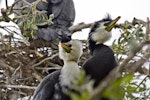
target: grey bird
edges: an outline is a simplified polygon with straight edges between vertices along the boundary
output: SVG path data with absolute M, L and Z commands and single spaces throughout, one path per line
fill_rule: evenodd
M 36 33 L 37 37 L 37 38 L 41 38 L 47 41 L 52 41 L 58 39 L 58 37 L 64 34 L 67 36 L 71 36 L 71 34 L 68 30 L 69 27 L 72 26 L 75 19 L 75 9 L 73 0 L 47 0 L 47 3 L 42 1 L 37 5 L 37 10 L 41 11 L 43 10 L 47 11 L 47 16 L 49 17 L 50 14 L 54 14 L 53 24 L 49 25 L 39 26 L 38 28 L 37 35 Z M 20 1 L 16 4 L 16 7 L 22 7 L 26 5 L 22 0 Z M 32 3 L 37 0 L 26 0 L 27 2 Z M 19 11 L 18 13 L 20 13 Z

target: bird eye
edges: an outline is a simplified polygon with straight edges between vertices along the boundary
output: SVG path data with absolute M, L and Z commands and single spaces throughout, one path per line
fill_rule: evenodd
M 70 44 L 68 44 L 68 47 L 72 47 L 72 45 Z
M 105 25 L 103 26 L 107 26 L 112 22 L 107 22 L 103 24 Z

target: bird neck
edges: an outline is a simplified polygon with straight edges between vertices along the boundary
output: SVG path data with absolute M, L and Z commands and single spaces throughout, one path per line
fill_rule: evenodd
M 65 62 L 64 60 L 64 67 L 69 67 L 71 66 L 67 66 L 70 65 L 79 66 L 77 65 L 79 64 L 75 61 L 66 60 Z M 72 67 L 73 67 L 74 66 L 72 66 Z
M 79 76 L 80 70 L 80 69 L 78 65 L 75 61 L 65 61 L 64 64 L 63 69 L 62 67 L 60 78 L 60 82 L 61 86 L 66 86 L 70 88 L 74 88 L 72 87 L 73 85 L 76 81 L 78 74 Z
M 92 41 L 90 38 L 89 42 L 89 46 L 90 54 L 93 55 L 94 50 L 98 48 L 100 48 L 105 44 L 102 43 L 98 44 L 97 45 L 95 41 Z

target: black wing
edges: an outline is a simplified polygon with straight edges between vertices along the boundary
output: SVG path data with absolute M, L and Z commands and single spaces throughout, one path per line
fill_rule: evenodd
M 117 62 L 115 60 L 114 54 L 112 50 L 107 46 L 103 45 L 100 46 L 102 47 L 98 47 L 96 48 L 100 48 L 95 51 L 94 50 L 93 56 L 87 60 L 83 66 L 84 71 L 85 69 L 86 74 L 91 76 L 91 78 L 95 80 L 95 82 L 94 86 L 97 86 L 101 80 L 105 78 L 113 68 L 117 66 Z
M 60 71 L 59 69 L 58 71 L 56 71 L 46 76 L 43 80 L 38 86 L 34 93 L 33 98 L 33 100 L 51 100 L 51 98 L 52 98 L 54 94 L 54 89 L 55 91 L 54 87 L 57 82 L 58 84 L 59 79 Z

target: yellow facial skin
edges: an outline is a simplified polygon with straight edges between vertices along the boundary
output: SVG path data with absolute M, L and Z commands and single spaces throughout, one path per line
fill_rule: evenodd
M 66 45 L 62 43 L 61 42 L 61 46 L 65 52 L 70 53 L 71 52 L 71 48 Z

